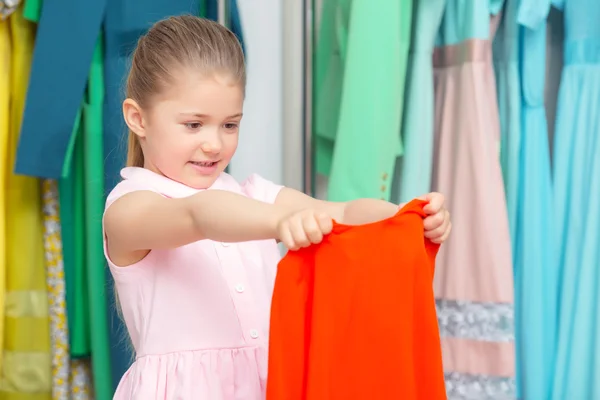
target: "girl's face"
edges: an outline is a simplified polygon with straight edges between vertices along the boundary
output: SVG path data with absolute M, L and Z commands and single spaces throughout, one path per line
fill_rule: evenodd
M 183 69 L 176 74 L 175 82 L 152 102 L 151 108 L 140 112 L 140 121 L 143 125 L 142 132 L 138 134 L 144 154 L 145 162 L 144 167 L 188 186 L 198 189 L 204 189 L 210 187 L 225 169 L 236 151 L 243 106 L 243 88 L 231 81 L 227 75 L 216 75 L 212 77 L 203 77 L 192 71 Z

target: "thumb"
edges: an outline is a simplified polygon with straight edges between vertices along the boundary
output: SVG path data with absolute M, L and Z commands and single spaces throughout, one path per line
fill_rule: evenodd
M 419 200 L 426 201 L 430 201 L 431 199 L 431 193 L 426 193 L 428 194 L 424 194 L 416 198 Z
M 420 200 L 425 201 L 428 203 L 424 205 L 423 210 L 425 213 L 430 215 L 436 213 L 440 210 L 441 204 L 440 200 L 437 198 L 436 193 L 428 193 L 417 198 Z

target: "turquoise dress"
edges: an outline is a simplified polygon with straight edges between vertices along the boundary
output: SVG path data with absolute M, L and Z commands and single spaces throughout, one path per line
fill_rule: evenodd
M 519 181 L 520 175 L 522 131 L 521 106 L 522 108 L 520 59 L 521 55 L 518 15 L 519 6 L 523 0 L 505 0 L 503 20 L 498 29 L 493 45 L 494 68 L 496 77 L 501 136 L 500 157 L 506 195 L 507 210 L 510 230 L 511 244 L 513 251 L 513 263 L 515 286 L 518 286 L 516 272 L 521 268 L 517 265 L 519 257 L 517 253 L 520 237 L 517 226 L 518 222 Z M 515 364 L 517 399 L 521 385 L 520 362 Z M 516 358 L 520 358 L 520 343 L 518 336 L 518 321 L 515 321 L 515 340 Z M 515 318 L 518 318 L 519 296 L 518 289 L 515 293 Z
M 551 216 L 555 222 L 555 252 L 551 255 L 559 261 L 559 317 L 556 365 L 552 395 L 554 400 L 573 399 L 600 399 L 600 289 L 600 58 L 600 0 L 554 0 L 556 6 L 564 9 L 565 31 L 564 62 L 557 111 L 553 160 L 554 182 L 554 212 Z
M 413 11 L 413 32 L 409 56 L 406 85 L 404 118 L 402 126 L 402 139 L 404 146 L 404 153 L 399 159 L 394 177 L 397 194 L 392 200 L 400 203 L 407 202 L 431 190 L 434 125 L 434 99 L 432 55 L 437 32 L 441 22 L 447 0 L 432 0 L 428 1 L 415 2 L 415 7 Z
M 545 104 L 546 38 L 547 17 L 550 7 L 550 0 L 521 0 L 518 11 L 518 21 L 521 26 L 519 35 L 521 52 L 520 63 L 522 103 L 521 114 L 521 133 L 519 168 L 519 184 L 517 200 L 515 228 L 516 234 L 513 241 L 515 280 L 515 321 L 517 352 L 517 368 L 521 399 L 548 399 L 552 389 L 554 354 L 556 339 L 556 297 L 557 275 L 555 259 L 549 251 L 552 246 L 553 219 L 552 214 L 552 192 L 550 154 Z
M 519 67 L 520 50 L 519 45 L 519 25 L 517 16 L 520 0 L 506 0 L 503 12 L 504 16 L 493 43 L 494 68 L 496 76 L 501 134 L 501 163 L 505 187 L 512 244 L 513 248 L 518 240 L 516 232 L 517 214 L 517 204 L 520 172 L 519 168 L 521 141 L 521 79 Z

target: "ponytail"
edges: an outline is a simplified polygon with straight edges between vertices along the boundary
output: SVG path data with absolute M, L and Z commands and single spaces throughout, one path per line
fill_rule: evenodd
M 129 132 L 127 157 L 126 166 L 131 167 L 144 167 L 144 157 L 140 143 L 137 135 L 130 131 Z

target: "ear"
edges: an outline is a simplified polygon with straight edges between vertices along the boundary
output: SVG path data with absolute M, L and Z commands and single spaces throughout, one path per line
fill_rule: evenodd
M 132 99 L 128 98 L 124 100 L 122 108 L 125 121 L 130 130 L 138 136 L 138 137 L 143 138 L 145 137 L 145 125 L 144 121 L 143 112 L 141 108 L 137 102 Z

